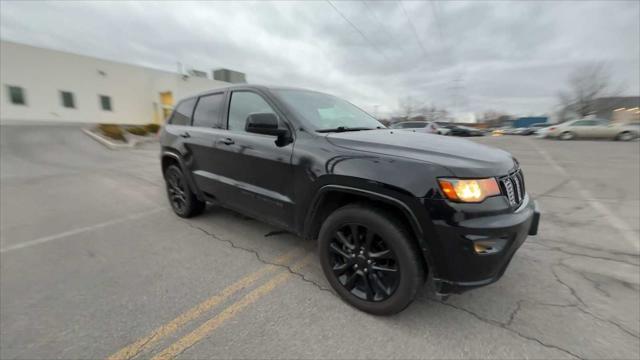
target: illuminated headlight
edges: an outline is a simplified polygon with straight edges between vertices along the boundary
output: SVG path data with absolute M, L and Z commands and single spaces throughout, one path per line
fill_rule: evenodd
M 441 189 L 444 194 L 449 200 L 459 202 L 482 202 L 487 198 L 493 196 L 500 195 L 500 189 L 495 178 L 477 179 L 464 179 L 442 178 L 438 180 Z

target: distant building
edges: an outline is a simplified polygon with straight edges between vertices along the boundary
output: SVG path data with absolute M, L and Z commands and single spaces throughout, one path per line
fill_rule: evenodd
M 595 99 L 592 104 L 594 110 L 593 115 L 597 118 L 607 119 L 614 122 L 640 122 L 640 96 L 636 96 L 634 97 L 608 97 Z
M 520 117 L 514 120 L 511 126 L 515 128 L 527 128 L 534 124 L 543 123 L 547 123 L 548 121 L 548 117 L 544 116 L 531 116 L 527 117 Z
M 191 69 L 187 71 L 188 75 L 196 77 L 204 78 L 208 78 L 207 72 L 199 70 L 193 69 Z
M 195 70 L 190 75 L 153 69 L 54 50 L 35 47 L 7 41 L 0 41 L 0 71 L 2 83 L 0 87 L 0 121 L 53 121 L 97 123 L 143 124 L 152 122 L 161 123 L 171 111 L 175 103 L 186 96 L 215 88 L 229 86 L 228 82 L 212 80 L 200 76 L 202 72 Z
M 595 99 L 588 103 L 588 109 L 591 117 L 606 119 L 615 122 L 640 122 L 640 96 L 628 96 L 624 97 L 604 97 Z M 560 110 L 558 120 L 563 121 L 579 117 L 570 107 L 566 107 Z
M 215 80 L 228 82 L 231 83 L 246 83 L 246 77 L 244 73 L 227 69 L 218 69 L 213 71 L 213 77 Z

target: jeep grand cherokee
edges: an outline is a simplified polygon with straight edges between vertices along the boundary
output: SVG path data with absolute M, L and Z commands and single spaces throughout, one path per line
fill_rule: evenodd
M 202 213 L 208 200 L 310 239 L 317 239 L 321 265 L 330 284 L 344 300 L 358 309 L 375 314 L 392 314 L 407 308 L 424 282 L 430 280 L 438 294 L 446 295 L 489 284 L 499 279 L 516 251 L 528 235 L 536 235 L 540 215 L 533 200 L 527 195 L 523 173 L 518 163 L 509 153 L 461 139 L 388 129 L 374 118 L 348 102 L 319 92 L 287 88 L 242 85 L 214 90 L 184 99 L 178 104 L 161 134 L 162 169 L 171 206 L 177 215 L 186 218 Z

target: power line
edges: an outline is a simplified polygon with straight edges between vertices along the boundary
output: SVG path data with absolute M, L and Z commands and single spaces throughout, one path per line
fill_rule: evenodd
M 370 18 L 372 18 L 383 31 L 386 35 L 389 40 L 393 41 L 394 39 L 393 37 L 388 30 L 386 26 L 387 25 L 384 25 L 382 21 L 381 22 L 373 9 L 371 9 L 365 0 L 361 0 L 361 2 L 366 10 L 368 14 L 371 14 Z
M 449 61 L 453 64 L 456 62 L 454 56 L 453 52 L 449 43 L 445 41 L 444 31 L 443 30 L 443 26 L 440 17 L 440 9 L 439 4 L 435 1 L 431 1 L 431 7 L 434 18 L 440 39 L 440 43 L 447 56 L 449 57 Z
M 455 66 L 457 63 L 456 58 L 449 42 L 445 41 L 445 32 L 443 29 L 441 18 L 440 4 L 432 0 L 431 7 L 438 32 L 442 48 L 448 58 L 449 63 Z M 449 89 L 451 90 L 452 105 L 454 109 L 459 111 L 467 108 L 467 97 L 464 95 L 465 89 L 464 81 L 462 72 L 459 72 L 452 80 L 452 85 Z
M 442 29 L 438 14 L 437 3 L 434 1 L 430 2 L 430 3 L 435 20 L 439 35 L 441 43 L 444 47 L 444 42 Z
M 419 37 L 417 31 L 406 10 L 401 0 L 399 1 L 398 1 L 409 24 L 412 30 L 417 42 L 421 48 L 425 56 L 428 56 L 427 53 L 426 49 Z
M 370 39 L 352 22 L 341 12 L 338 9 L 330 0 L 324 0 L 350 25 L 350 26 L 359 33 L 366 42 L 373 48 L 378 52 L 388 61 L 389 61 L 389 59 Z

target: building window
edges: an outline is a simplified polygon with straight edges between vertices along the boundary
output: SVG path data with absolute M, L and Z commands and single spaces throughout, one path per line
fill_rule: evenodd
M 17 105 L 26 105 L 26 101 L 24 91 L 25 90 L 21 87 L 17 86 L 8 86 L 8 90 L 10 101 L 12 104 Z
M 111 97 L 109 96 L 104 95 L 100 95 L 100 101 L 102 109 L 103 110 L 108 111 L 112 111 Z
M 63 107 L 68 108 L 75 108 L 75 105 L 74 96 L 72 92 L 64 91 L 60 91 L 61 99 Z

